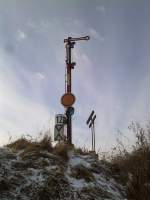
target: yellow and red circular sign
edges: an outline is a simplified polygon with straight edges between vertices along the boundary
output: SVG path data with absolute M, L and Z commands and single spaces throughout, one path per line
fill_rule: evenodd
M 68 107 L 73 105 L 75 101 L 75 96 L 71 93 L 65 93 L 61 98 L 61 102 L 63 106 Z

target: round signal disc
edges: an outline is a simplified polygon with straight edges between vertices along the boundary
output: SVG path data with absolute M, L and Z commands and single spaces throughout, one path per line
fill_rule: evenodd
M 75 101 L 75 96 L 71 93 L 68 93 L 64 94 L 61 98 L 61 102 L 63 106 L 68 107 L 73 105 Z

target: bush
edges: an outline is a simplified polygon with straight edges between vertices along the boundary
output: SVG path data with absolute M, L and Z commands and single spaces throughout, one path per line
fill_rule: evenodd
M 112 162 L 112 170 L 114 174 L 119 174 L 120 176 L 119 178 L 121 182 L 127 186 L 127 195 L 128 199 L 133 200 L 149 200 L 150 198 L 150 124 L 149 124 L 144 127 L 143 127 L 138 123 L 132 123 L 129 127 L 129 129 L 133 131 L 135 133 L 136 139 L 135 145 L 133 145 L 132 151 L 128 152 L 125 148 L 119 149 L 118 154 L 112 157 L 111 164 Z

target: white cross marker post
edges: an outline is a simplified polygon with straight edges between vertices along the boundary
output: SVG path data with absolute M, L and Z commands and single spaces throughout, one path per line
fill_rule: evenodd
M 89 127 L 90 129 L 91 127 L 92 137 L 92 151 L 96 152 L 95 151 L 95 123 L 96 115 L 94 115 L 94 110 L 93 110 L 90 115 L 87 121 L 88 122 L 86 122 Z

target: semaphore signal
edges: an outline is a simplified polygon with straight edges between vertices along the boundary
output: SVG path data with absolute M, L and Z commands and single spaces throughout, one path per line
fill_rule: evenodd
M 59 117 L 66 118 L 65 123 L 61 124 L 55 124 L 54 138 L 57 142 L 57 138 L 63 138 L 63 134 L 62 133 L 64 129 L 63 130 L 63 126 L 67 125 L 67 140 L 68 144 L 72 144 L 72 116 L 74 113 L 74 107 L 71 106 L 75 103 L 75 101 L 76 99 L 74 94 L 72 92 L 72 70 L 75 67 L 76 63 L 72 61 L 72 50 L 77 41 L 87 41 L 91 38 L 88 36 L 84 36 L 86 37 L 81 37 L 75 38 L 69 37 L 66 39 L 64 39 L 65 46 L 66 50 L 66 63 L 65 86 L 65 93 L 61 98 L 61 103 L 65 108 L 65 115 L 59 115 Z M 58 115 L 56 115 L 56 118 L 58 118 Z M 63 122 L 63 119 L 62 120 Z
M 66 49 L 66 71 L 65 90 L 65 94 L 62 96 L 61 101 L 61 102 L 66 109 L 67 123 L 67 140 L 69 144 L 72 144 L 72 116 L 74 113 L 74 108 L 72 106 L 75 101 L 75 97 L 72 93 L 72 70 L 76 64 L 76 63 L 72 61 L 72 50 L 77 41 L 85 40 L 86 41 L 90 39 L 89 35 L 84 37 L 75 38 L 69 37 L 66 39 L 64 39 L 64 41 Z

